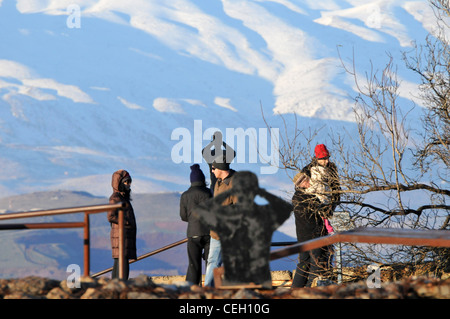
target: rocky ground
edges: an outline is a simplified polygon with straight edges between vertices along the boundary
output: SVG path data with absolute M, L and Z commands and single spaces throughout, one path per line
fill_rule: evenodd
M 204 299 L 338 299 L 450 299 L 450 278 L 444 280 L 424 277 L 412 277 L 392 282 L 382 283 L 380 288 L 371 288 L 363 281 L 339 285 L 332 285 L 309 288 L 301 288 L 277 287 L 273 289 L 217 289 L 188 284 L 187 282 L 181 281 L 169 284 L 157 283 L 146 275 L 140 275 L 127 281 L 102 277 L 97 279 L 86 277 L 81 278 L 79 287 L 70 288 L 72 282 L 60 281 L 38 277 L 28 277 L 17 279 L 0 279 L 0 298 L 7 299 Z

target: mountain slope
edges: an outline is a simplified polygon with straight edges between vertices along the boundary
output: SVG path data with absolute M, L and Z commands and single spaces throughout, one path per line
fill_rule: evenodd
M 81 0 L 73 7 L 71 2 L 51 0 L 5 0 L 0 2 L 0 146 L 0 191 L 5 195 L 62 189 L 84 191 L 100 196 L 108 196 L 110 175 L 118 168 L 127 168 L 133 174 L 135 192 L 181 191 L 188 186 L 189 165 L 202 160 L 198 151 L 208 143 L 214 130 L 255 128 L 262 140 L 259 130 L 265 128 L 262 111 L 272 127 L 281 128 L 285 125 L 277 114 L 283 114 L 289 126 L 293 123 L 292 112 L 298 115 L 302 127 L 326 127 L 318 138 L 325 142 L 331 129 L 353 128 L 351 96 L 355 94 L 352 79 L 343 71 L 337 49 L 346 63 L 355 54 L 358 69 L 362 72 L 370 68 L 369 60 L 381 68 L 388 50 L 395 58 L 415 40 L 421 41 L 432 26 L 433 13 L 426 2 L 402 0 L 364 1 L 359 0 L 335 1 L 245 1 L 241 0 L 201 1 L 176 0 L 171 2 L 134 0 L 126 3 L 118 0 L 99 1 Z M 287 175 L 276 170 L 274 174 L 260 176 L 262 185 L 277 191 L 281 188 L 290 189 L 291 185 Z M 255 164 L 247 155 L 242 163 L 235 163 L 234 168 L 258 171 L 267 164 L 259 159 Z M 413 81 L 400 66 L 399 74 L 404 84 L 401 96 L 410 100 Z M 185 137 L 187 157 L 180 163 L 181 154 L 172 151 Z M 239 148 L 239 153 L 256 152 L 250 148 L 252 137 L 246 137 L 248 145 Z M 223 135 L 228 143 L 238 147 L 238 137 Z M 188 137 L 175 134 L 180 129 L 190 132 Z

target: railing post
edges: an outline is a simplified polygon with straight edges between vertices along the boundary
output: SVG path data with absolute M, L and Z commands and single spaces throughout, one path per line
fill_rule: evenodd
M 124 279 L 125 262 L 124 249 L 124 212 L 123 208 L 120 208 L 118 212 L 118 217 L 119 237 L 119 279 Z
M 89 214 L 85 212 L 84 229 L 84 274 L 85 276 L 89 276 L 90 270 L 90 229 Z
M 338 284 L 342 284 L 342 277 L 343 273 L 342 264 L 342 251 L 341 242 L 338 242 L 336 246 L 336 267 L 338 271 L 337 278 Z

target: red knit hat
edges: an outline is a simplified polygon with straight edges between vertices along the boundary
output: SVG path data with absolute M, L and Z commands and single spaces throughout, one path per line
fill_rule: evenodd
M 318 144 L 315 148 L 315 156 L 317 159 L 321 159 L 328 158 L 330 155 L 325 145 L 323 144 Z

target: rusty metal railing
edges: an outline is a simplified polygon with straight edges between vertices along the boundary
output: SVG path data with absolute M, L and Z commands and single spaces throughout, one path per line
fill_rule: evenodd
M 141 260 L 159 253 L 177 246 L 187 242 L 189 240 L 186 238 L 181 240 L 160 248 L 148 253 L 142 255 L 137 258 L 137 259 L 128 261 L 130 265 L 131 264 Z M 90 276 L 94 278 L 109 272 L 114 268 L 111 267 L 109 268 L 96 273 Z
M 384 244 L 442 247 L 450 247 L 450 231 L 446 230 L 413 230 L 403 229 L 381 228 L 370 228 L 360 227 L 352 230 L 336 233 L 332 235 L 294 244 L 278 250 L 272 251 L 270 255 L 270 260 L 274 260 L 297 253 L 307 251 L 318 248 L 341 242 L 363 243 Z
M 123 219 L 123 210 L 124 206 L 121 202 L 116 204 L 112 204 L 85 206 L 67 208 L 11 213 L 0 215 L 0 221 L 16 219 L 39 217 L 78 213 L 85 213 L 84 222 L 71 222 L 49 223 L 28 223 L 6 224 L 0 224 L 0 230 L 27 229 L 38 229 L 61 228 L 84 228 L 84 239 L 83 243 L 84 251 L 84 275 L 89 277 L 90 269 L 90 229 L 89 214 L 100 213 L 118 209 L 119 213 L 119 231 L 119 245 L 119 277 L 124 278 L 124 265 L 125 259 L 123 256 L 124 248 Z
M 137 259 L 128 261 L 130 265 L 131 264 L 159 253 L 164 251 L 175 247 L 187 242 L 189 238 L 186 238 L 165 246 L 150 252 L 142 255 L 137 258 Z M 291 245 L 296 243 L 298 242 L 294 242 L 290 241 L 291 242 L 273 242 L 272 241 L 271 246 L 284 246 Z M 112 267 L 105 269 L 90 276 L 94 278 L 109 272 L 113 269 Z
M 84 250 L 84 276 L 97 277 L 108 272 L 112 271 L 112 267 L 90 275 L 90 223 L 89 216 L 90 214 L 106 212 L 112 210 L 119 209 L 119 278 L 124 278 L 124 273 L 125 263 L 128 262 L 131 264 L 177 246 L 187 242 L 187 237 L 181 240 L 140 256 L 137 259 L 128 261 L 124 257 L 124 244 L 123 221 L 123 203 L 113 204 L 95 205 L 45 210 L 9 213 L 0 215 L 0 221 L 18 219 L 52 216 L 56 215 L 84 213 L 85 217 L 83 222 L 62 222 L 50 223 L 46 222 L 40 223 L 26 223 L 0 224 L 0 230 L 46 229 L 79 228 L 84 228 L 83 246 Z M 271 244 L 273 246 L 284 246 L 293 244 L 296 242 L 276 242 Z
M 403 245 L 443 247 L 450 247 L 450 231 L 446 230 L 418 230 L 396 229 L 370 228 L 357 228 L 352 230 L 336 233 L 332 235 L 298 243 L 294 242 L 286 242 L 272 243 L 271 246 L 280 246 L 289 245 L 281 249 L 275 250 L 270 253 L 270 260 L 274 260 L 297 253 L 314 249 L 342 242 Z M 16 219 L 50 216 L 65 214 L 84 213 L 85 215 L 84 222 L 37 223 L 0 224 L 0 230 L 27 229 L 70 228 L 84 228 L 84 276 L 90 276 L 90 230 L 89 215 L 118 209 L 119 215 L 119 278 L 124 278 L 124 266 L 127 261 L 124 257 L 124 240 L 123 225 L 124 221 L 123 212 L 124 205 L 122 203 L 114 204 L 97 205 L 35 211 L 4 214 L 0 215 L 0 221 Z M 161 252 L 172 248 L 187 242 L 187 238 L 181 240 L 140 256 L 136 259 L 128 263 L 133 263 Z M 97 277 L 112 270 L 112 267 L 92 275 L 92 277 Z
M 336 233 L 335 234 L 293 244 L 281 249 L 271 251 L 269 259 L 270 261 L 282 258 L 294 254 L 307 251 L 326 246 L 338 243 L 346 242 L 357 243 L 386 244 L 420 246 L 445 247 L 450 247 L 450 231 L 446 230 L 417 230 L 382 228 L 371 228 L 361 227 L 350 230 Z M 224 272 L 224 267 L 219 267 L 214 270 L 214 274 L 215 286 L 220 288 L 222 284 L 222 279 Z

